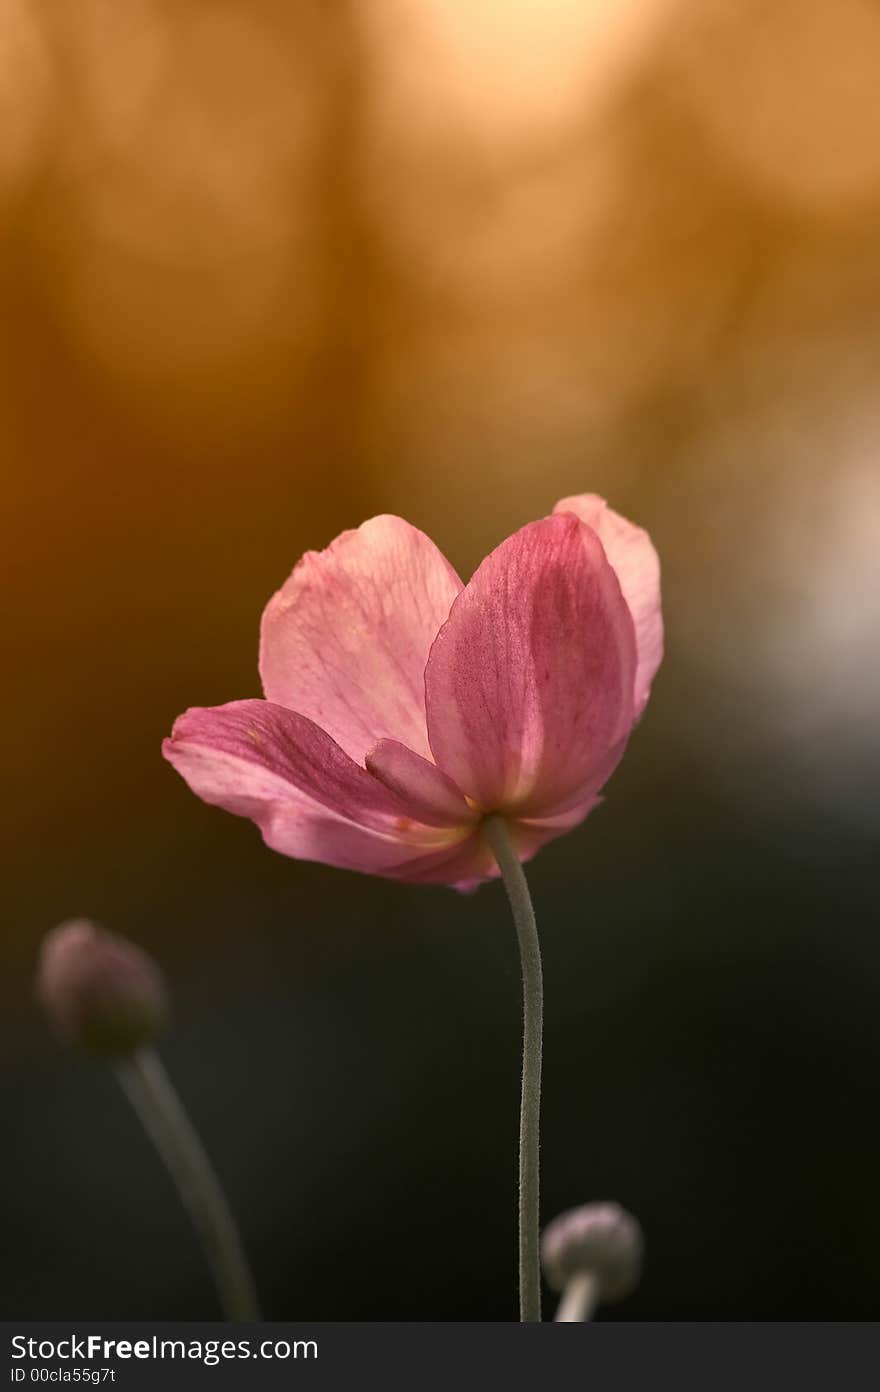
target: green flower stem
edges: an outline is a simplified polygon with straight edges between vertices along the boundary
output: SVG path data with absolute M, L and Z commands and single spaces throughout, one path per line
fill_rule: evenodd
M 510 904 L 519 942 L 523 988 L 523 1057 L 519 1147 L 519 1277 L 520 1321 L 538 1323 L 541 1319 L 541 1298 L 539 1244 L 539 1138 L 543 1013 L 543 984 L 540 948 L 534 911 L 524 873 L 510 837 L 506 822 L 501 816 L 491 815 L 483 822 L 483 830 L 497 861 Z
M 573 1277 L 565 1288 L 555 1316 L 555 1322 L 585 1322 L 590 1320 L 598 1302 L 598 1282 L 593 1272 L 585 1271 Z
M 256 1322 L 261 1320 L 254 1283 L 235 1221 L 210 1160 L 156 1052 L 144 1048 L 116 1065 L 117 1076 L 144 1128 L 168 1170 L 202 1244 L 218 1292 L 225 1319 L 235 1322 Z

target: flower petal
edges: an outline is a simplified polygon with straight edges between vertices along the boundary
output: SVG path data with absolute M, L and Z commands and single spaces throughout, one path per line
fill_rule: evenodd
M 176 721 L 171 738 L 164 742 L 163 753 L 202 799 L 257 822 L 269 847 L 291 856 L 404 879 L 436 875 L 438 882 L 453 883 L 478 862 L 473 850 L 461 850 L 472 830 L 468 826 L 439 828 L 421 823 L 414 809 L 354 761 L 320 728 L 303 716 L 260 700 L 247 700 L 213 708 L 190 709 Z M 448 879 L 441 867 L 450 864 Z
M 287 804 L 277 803 L 258 822 L 265 842 L 272 849 L 289 856 L 411 883 L 442 884 L 460 888 L 463 883 L 476 884 L 496 873 L 491 855 L 477 831 L 465 828 L 466 834 L 454 842 L 440 842 L 433 848 L 397 840 L 337 818 L 319 808 L 304 816 Z
M 558 821 L 566 829 L 583 820 L 590 808 L 600 800 L 596 796 L 608 781 L 623 758 L 629 739 L 631 728 L 604 755 L 590 770 L 589 778 L 555 800 L 547 799 L 541 808 L 539 816 L 531 819 L 549 825 Z M 581 806 L 587 808 L 571 821 L 565 821 Z
M 633 720 L 635 641 L 632 617 L 598 537 L 569 512 L 528 525 L 504 542 L 484 561 L 459 597 L 432 648 L 425 673 L 429 738 L 436 762 L 484 811 L 503 810 L 522 816 L 540 816 L 545 809 L 563 807 L 568 799 L 595 791 L 594 781 L 611 749 L 626 737 Z
M 359 529 L 342 533 L 323 553 L 308 552 L 264 610 L 261 632 L 260 669 L 266 699 L 312 718 L 358 762 L 382 738 L 400 739 L 419 754 L 428 754 L 424 701 L 424 670 L 430 647 L 463 584 L 431 539 L 400 518 L 387 515 L 368 520 Z
M 636 719 L 640 716 L 647 702 L 652 682 L 663 656 L 664 636 L 661 602 L 659 558 L 647 532 L 616 513 L 602 498 L 592 493 L 565 498 L 556 504 L 554 514 L 572 513 L 598 534 L 607 556 L 619 579 L 622 591 L 631 611 L 635 625 L 638 659 L 634 694 Z
M 247 815 L 254 800 L 291 799 L 299 805 L 304 797 L 345 818 L 383 831 L 405 812 L 398 798 L 357 764 L 319 727 L 302 715 L 261 700 L 243 700 L 212 708 L 192 708 L 178 719 L 163 752 L 201 797 L 236 811 L 242 801 Z
M 581 823 L 604 800 L 598 794 L 589 793 L 571 806 L 565 812 L 545 817 L 510 822 L 511 836 L 518 855 L 521 861 L 528 861 L 545 845 L 563 835 Z
M 366 756 L 366 769 L 393 792 L 426 823 L 434 825 L 461 825 L 476 821 L 477 815 L 468 804 L 458 786 L 433 763 L 423 758 L 398 741 L 382 740 Z

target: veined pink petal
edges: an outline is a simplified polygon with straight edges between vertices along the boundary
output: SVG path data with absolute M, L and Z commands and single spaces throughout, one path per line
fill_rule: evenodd
M 176 721 L 171 738 L 165 741 L 162 751 L 194 791 L 206 801 L 257 821 L 268 845 L 284 854 L 402 879 L 435 875 L 438 883 L 454 883 L 480 863 L 477 846 L 464 849 L 473 829 L 436 814 L 431 825 L 420 822 L 417 811 L 353 760 L 318 725 L 299 714 L 261 700 L 245 700 L 218 707 L 190 709 Z M 448 878 L 441 867 L 450 865 Z
M 572 513 L 598 534 L 607 556 L 619 579 L 622 591 L 631 611 L 635 625 L 638 657 L 634 694 L 636 719 L 640 716 L 647 702 L 652 682 L 663 656 L 664 636 L 661 602 L 659 558 L 647 532 L 633 524 L 610 508 L 602 498 L 591 494 L 566 497 L 556 504 L 554 514 Z
M 433 763 L 425 759 L 397 741 L 383 739 L 366 756 L 366 769 L 392 791 L 426 823 L 439 825 L 462 824 L 475 821 L 477 817 L 454 782 Z
M 233 811 L 239 810 L 229 802 L 244 799 L 244 815 L 249 815 L 253 800 L 292 799 L 300 804 L 304 797 L 339 815 L 384 832 L 405 812 L 399 800 L 352 759 L 320 728 L 304 716 L 263 700 L 243 700 L 212 708 L 192 708 L 179 717 L 164 748 L 165 755 L 204 800 L 218 803 Z
M 428 755 L 424 699 L 424 671 L 430 647 L 463 584 L 431 539 L 402 519 L 387 515 L 372 518 L 356 530 L 343 532 L 323 553 L 308 552 L 266 608 L 261 626 L 260 670 L 266 699 L 311 718 L 358 762 L 381 738 L 399 739 L 419 754 Z
M 526 526 L 492 552 L 457 599 L 432 648 L 425 673 L 429 738 L 436 763 L 485 811 L 504 810 L 518 816 L 540 816 L 544 810 L 564 807 L 567 799 L 597 791 L 594 780 L 611 750 L 623 740 L 631 727 L 636 654 L 633 621 L 616 576 L 595 533 L 568 512 Z

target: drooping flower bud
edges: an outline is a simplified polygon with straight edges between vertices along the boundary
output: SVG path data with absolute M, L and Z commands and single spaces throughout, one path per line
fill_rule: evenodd
M 155 1038 L 164 1023 L 168 1007 L 166 990 L 160 971 L 152 959 L 135 944 L 103 930 L 88 920 L 69 920 L 49 932 L 43 941 L 37 976 L 37 995 L 53 1024 L 65 1040 L 95 1057 L 110 1059 L 125 1057 Z
M 543 1232 L 541 1244 L 542 1265 L 548 1285 L 562 1292 L 570 1282 L 581 1275 L 590 1274 L 598 1284 L 598 1301 L 605 1303 L 622 1298 L 635 1288 L 642 1272 L 643 1240 L 640 1226 L 635 1218 L 615 1202 L 594 1202 L 565 1212 L 554 1219 Z

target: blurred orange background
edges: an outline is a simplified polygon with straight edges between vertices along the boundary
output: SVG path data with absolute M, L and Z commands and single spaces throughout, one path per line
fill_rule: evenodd
M 665 865 L 661 886 L 647 880 L 606 961 L 610 982 L 649 939 L 656 993 L 717 952 L 709 906 L 726 860 L 746 919 L 720 949 L 735 955 L 731 994 L 796 950 L 795 978 L 829 983 L 836 1020 L 861 1009 L 850 993 L 880 965 L 872 916 L 880 803 L 880 260 L 880 6 L 873 0 L 384 0 L 0 0 L 0 456 L 3 476 L 6 784 L 1 997 L 8 1076 L 50 1078 L 52 1057 L 29 997 L 39 936 L 58 919 L 87 912 L 159 954 L 196 1014 L 203 981 L 220 1003 L 240 972 L 299 972 L 380 943 L 385 970 L 413 919 L 427 914 L 441 955 L 447 918 L 477 933 L 489 896 L 501 941 L 503 905 L 486 889 L 469 904 L 280 860 L 262 849 L 252 829 L 201 806 L 161 761 L 159 743 L 182 708 L 258 694 L 255 641 L 261 608 L 301 554 L 378 511 L 397 511 L 431 534 L 464 576 L 499 539 L 567 494 L 594 490 L 651 531 L 663 559 L 670 654 L 643 727 L 598 817 L 535 864 L 554 923 L 592 893 L 584 862 L 604 862 L 609 904 L 622 877 Z M 707 1312 L 787 1312 L 788 1266 L 759 1299 L 749 1287 L 731 1199 L 731 1279 Z M 694 1313 L 694 1291 L 649 1295 L 642 1315 Z M 855 1061 L 878 1047 L 861 1037 L 831 1073 L 861 1096 Z M 849 1112 L 849 1147 L 867 1166 L 878 1141 Z M 794 994 L 781 1018 L 789 1041 L 810 1030 Z M 7 1188 L 23 1185 L 27 1147 L 10 1156 Z M 23 1300 L 34 1300 L 44 1278 L 23 1259 Z M 804 896 L 787 928 L 777 910 L 789 888 Z M 843 1287 L 843 1316 L 856 1313 L 863 1277 Z M 794 1045 L 779 1062 L 782 1081 L 799 1068 Z M 67 1315 L 60 1289 L 37 1314 Z M 589 942 L 584 942 L 585 1012 L 589 1013 Z M 391 1314 L 406 1306 L 389 1273 Z M 268 1253 L 273 1221 L 254 1217 Z M 339 1315 L 378 1317 L 368 1301 Z

